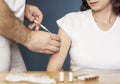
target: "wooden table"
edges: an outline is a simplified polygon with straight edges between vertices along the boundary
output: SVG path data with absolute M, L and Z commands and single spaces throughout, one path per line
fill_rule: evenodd
M 30 72 L 26 72 L 29 74 L 46 74 L 50 76 L 51 77 L 55 78 L 57 80 L 57 84 L 120 84 L 120 71 L 98 71 L 88 72 L 90 71 L 86 72 L 81 72 L 77 74 L 90 74 L 88 73 L 93 74 L 99 75 L 99 79 L 98 80 L 86 81 L 82 81 L 78 80 L 75 78 L 74 77 L 73 82 L 69 82 L 68 79 L 68 72 L 65 72 L 65 81 L 63 82 L 59 82 L 59 74 L 58 76 L 59 72 L 47 72 L 41 71 L 35 72 L 37 71 L 34 71 Z M 0 84 L 31 84 L 33 83 L 23 82 L 13 83 L 4 81 L 5 78 L 8 73 L 6 72 L 2 73 L 0 73 Z

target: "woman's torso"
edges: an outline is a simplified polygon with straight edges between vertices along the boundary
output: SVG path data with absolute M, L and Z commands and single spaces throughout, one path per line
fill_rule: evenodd
M 100 69 L 108 69 L 112 70 L 115 69 L 119 69 L 120 71 L 120 27 L 120 17 L 118 17 L 113 25 L 110 29 L 111 30 L 105 31 L 101 30 L 97 25 L 94 20 L 92 15 L 91 10 L 87 10 L 89 11 L 79 12 L 69 14 L 67 18 L 63 18 L 63 20 L 61 20 L 65 23 L 61 24 L 65 27 L 69 29 L 62 28 L 69 34 L 70 38 L 71 36 L 72 42 L 70 50 L 71 64 L 71 69 L 74 71 L 83 70 Z M 63 25 L 68 25 L 66 21 L 66 24 L 64 19 L 68 19 L 68 22 L 71 21 L 71 23 L 69 27 Z
M 72 35 L 72 44 L 70 52 L 72 60 L 71 59 L 72 66 L 76 68 L 79 67 L 78 71 L 80 68 L 81 70 L 88 69 L 109 69 L 111 70 L 116 69 L 120 69 L 120 27 L 120 18 L 118 17 L 113 25 L 108 31 L 104 31 L 99 28 L 95 22 L 92 16 L 91 11 L 87 11 L 89 12 L 88 14 L 84 13 L 82 18 L 76 19 L 76 23 L 74 27 L 75 27 L 73 31 L 74 31 Z M 78 23 L 79 19 L 83 21 L 80 23 Z M 82 66 L 80 67 L 78 66 Z

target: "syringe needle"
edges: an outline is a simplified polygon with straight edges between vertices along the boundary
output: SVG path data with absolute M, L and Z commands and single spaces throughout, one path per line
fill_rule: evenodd
M 41 24 L 40 23 L 40 27 L 46 31 L 51 33 L 46 27 Z M 34 20 L 34 23 L 38 24 L 38 21 L 36 20 Z

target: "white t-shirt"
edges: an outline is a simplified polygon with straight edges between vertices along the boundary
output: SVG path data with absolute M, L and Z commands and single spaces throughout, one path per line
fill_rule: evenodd
M 19 49 L 15 43 L 12 43 L 11 45 L 11 41 L 4 37 L 5 36 L 0 35 L 0 71 L 8 71 L 10 68 L 11 67 L 17 68 L 16 67 L 18 68 L 22 70 L 22 69 L 25 70 L 25 66 L 23 62 L 23 60 L 21 56 L 21 54 L 19 50 Z M 9 7 L 15 15 L 17 17 L 22 21 L 23 21 L 24 17 L 25 0 L 5 0 L 5 1 Z M 12 55 L 12 60 L 13 60 L 11 63 L 11 57 Z M 20 65 L 19 66 L 19 68 L 18 65 L 19 64 L 22 64 Z M 11 64 L 12 62 L 12 66 Z M 20 60 L 17 60 L 18 59 Z
M 111 30 L 105 31 L 101 30 L 96 23 L 92 15 L 92 11 L 90 10 L 86 10 L 88 11 L 80 12 L 76 12 L 70 13 L 65 16 L 57 21 L 58 26 L 60 26 L 63 30 L 67 32 L 67 34 L 71 37 L 72 41 L 71 47 L 70 49 L 71 65 L 71 69 L 74 71 L 85 70 L 102 69 L 108 70 L 106 69 L 113 70 L 120 70 L 120 17 L 118 16 L 115 22 L 111 28 L 109 29 Z
M 5 1 L 9 7 L 15 15 L 17 17 L 18 17 L 22 22 L 24 18 L 24 14 L 25 4 L 26 0 L 5 0 Z

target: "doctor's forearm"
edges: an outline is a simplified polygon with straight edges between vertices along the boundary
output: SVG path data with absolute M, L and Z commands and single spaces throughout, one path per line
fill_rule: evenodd
M 9 8 L 4 1 L 5 0 L 0 0 L 0 34 L 6 37 L 19 43 L 24 44 L 24 43 L 26 40 L 28 33 L 29 35 L 30 30 L 28 30 L 22 22 L 17 18 L 15 16 Z

